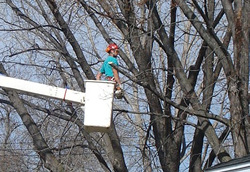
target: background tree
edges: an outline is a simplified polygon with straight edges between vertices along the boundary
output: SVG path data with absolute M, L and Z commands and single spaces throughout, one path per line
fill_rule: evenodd
M 85 91 L 84 80 L 93 79 L 106 55 L 104 51 L 108 43 L 115 42 L 121 47 L 118 69 L 123 81 L 125 96 L 122 100 L 115 100 L 112 125 L 110 133 L 88 133 L 84 130 L 83 121 L 84 113 L 79 105 L 25 94 L 6 89 L 1 90 L 1 117 L 2 121 L 1 130 L 5 137 L 1 141 L 1 163 L 11 155 L 6 153 L 8 146 L 14 144 L 13 150 L 20 155 L 20 159 L 13 160 L 25 170 L 47 171 L 159 171 L 200 171 L 219 162 L 225 162 L 235 157 L 241 157 L 249 153 L 249 110 L 248 105 L 249 65 L 249 17 L 250 2 L 241 0 L 229 1 L 185 1 L 179 0 L 165 1 L 145 0 L 135 1 L 123 0 L 71 1 L 37 0 L 33 1 L 25 0 L 17 1 L 7 0 L 1 2 L 1 64 L 0 72 L 10 76 L 81 91 Z M 16 119 L 14 123 L 9 119 Z M 33 148 L 28 145 L 33 144 Z M 28 163 L 31 159 L 33 163 Z

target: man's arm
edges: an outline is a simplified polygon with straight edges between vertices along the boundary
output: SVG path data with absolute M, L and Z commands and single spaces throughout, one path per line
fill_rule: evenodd
M 96 80 L 100 80 L 102 75 L 101 71 L 100 73 L 99 71 L 98 74 L 96 76 Z
M 118 72 L 116 69 L 112 67 L 112 69 L 114 76 L 116 82 L 120 85 L 121 85 L 121 83 Z

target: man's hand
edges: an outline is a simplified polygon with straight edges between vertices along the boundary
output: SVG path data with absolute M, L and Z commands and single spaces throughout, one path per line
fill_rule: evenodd
M 122 84 L 118 84 L 117 89 L 118 90 L 123 90 Z

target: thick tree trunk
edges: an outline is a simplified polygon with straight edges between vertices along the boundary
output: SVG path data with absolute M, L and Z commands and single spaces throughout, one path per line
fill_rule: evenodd
M 243 11 L 244 17 L 243 21 L 244 31 L 244 37 L 246 38 L 247 54 L 246 54 L 248 61 L 248 66 L 250 66 L 250 18 L 249 20 L 250 12 L 250 1 L 245 1 L 244 12 Z M 248 115 L 247 114 L 245 122 L 246 128 L 246 134 L 248 146 L 248 153 L 250 153 L 250 116 Z M 249 76 L 249 67 L 248 70 L 247 76 Z M 249 103 L 247 109 L 249 110 Z M 248 87 L 247 91 L 249 89 Z
M 127 172 L 128 170 L 126 166 L 124 158 L 122 149 L 120 143 L 120 141 L 115 128 L 113 121 L 112 122 L 111 127 L 111 131 L 107 133 L 105 133 L 104 138 L 104 139 L 106 143 L 105 148 L 108 152 L 108 156 L 113 166 L 115 172 Z
M 239 1 L 234 1 L 235 9 L 233 9 L 232 5 L 227 2 L 229 1 L 223 1 L 224 7 L 228 7 L 226 10 L 227 17 L 232 19 L 230 24 L 232 31 L 233 40 L 234 46 L 234 62 L 235 74 L 228 80 L 230 104 L 231 105 L 230 110 L 231 114 L 232 132 L 234 147 L 235 157 L 241 157 L 245 155 L 249 152 L 246 134 L 247 134 L 247 123 L 246 119 L 248 115 L 249 111 L 248 104 L 248 83 L 249 79 L 248 77 L 249 71 L 248 60 L 249 62 L 248 55 L 248 36 L 247 38 L 249 28 L 246 26 L 249 21 L 249 16 L 246 16 L 244 9 L 244 3 Z
M 193 141 L 191 152 L 191 157 L 189 169 L 189 172 L 199 172 L 203 171 L 201 169 L 202 164 L 201 159 L 201 155 L 203 147 L 204 132 L 199 129 L 196 129 L 195 132 L 194 136 Z

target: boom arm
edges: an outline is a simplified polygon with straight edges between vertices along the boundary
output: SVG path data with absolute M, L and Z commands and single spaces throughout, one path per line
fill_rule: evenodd
M 84 104 L 84 126 L 87 131 L 92 132 L 96 131 L 101 132 L 107 132 L 111 126 L 112 114 L 112 107 L 114 95 L 114 90 L 115 82 L 110 81 L 90 80 L 85 80 L 86 93 L 76 91 L 72 90 L 68 90 L 67 88 L 61 88 L 24 80 L 8 77 L 0 74 L 0 87 L 19 91 L 29 93 L 31 93 L 35 95 L 39 95 L 51 98 L 73 102 L 81 104 Z
M 85 103 L 85 93 L 67 89 L 68 88 L 63 88 L 52 86 L 47 85 L 29 81 L 24 80 L 20 79 L 13 78 L 2 75 L 0 75 L 0 87 L 19 91 L 23 92 L 30 93 L 56 99 L 68 101 L 76 103 L 83 104 Z

